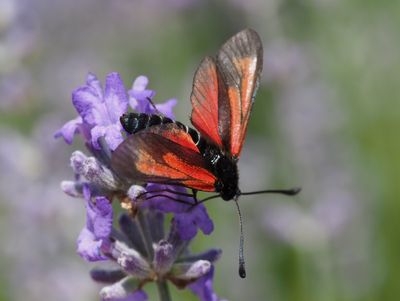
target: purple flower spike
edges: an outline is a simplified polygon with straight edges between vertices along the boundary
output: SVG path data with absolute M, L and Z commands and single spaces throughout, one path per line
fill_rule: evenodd
M 102 240 L 108 240 L 112 227 L 112 216 L 113 214 L 111 205 L 107 198 L 103 197 L 95 197 L 96 203 L 94 204 L 91 199 L 90 194 L 83 192 L 86 197 L 87 223 L 85 228 L 81 232 L 78 238 L 77 245 L 77 251 L 80 256 L 88 261 L 96 261 L 108 259 L 101 252 L 101 247 L 104 242 Z
M 107 75 L 105 85 L 105 91 L 104 94 L 100 83 L 94 74 L 89 73 L 87 77 L 86 85 L 77 88 L 72 94 L 72 100 L 73 104 L 80 116 L 77 118 L 66 123 L 55 135 L 55 137 L 63 136 L 67 143 L 71 143 L 74 134 L 82 131 L 84 135 L 85 141 L 90 142 L 94 149 L 101 149 L 97 139 L 104 137 L 105 141 L 112 151 L 123 141 L 123 137 L 121 133 L 122 128 L 119 121 L 119 117 L 128 110 L 128 100 L 123 83 L 118 73 L 114 72 Z
M 151 114 L 158 113 L 150 103 L 149 98 L 150 100 L 156 95 L 155 91 L 146 89 L 149 81 L 147 77 L 143 76 L 138 76 L 135 80 L 132 86 L 132 89 L 128 91 L 129 97 L 129 103 L 132 108 L 136 111 L 142 113 Z M 177 101 L 176 99 L 170 99 L 164 103 L 155 105 L 158 111 L 164 115 L 170 118 L 174 119 L 173 111 L 173 107 L 176 105 Z
M 72 102 L 79 114 L 77 118 L 66 123 L 54 136 L 63 138 L 67 143 L 71 143 L 75 134 L 79 132 L 84 138 L 85 145 L 91 154 L 87 155 L 79 150 L 72 154 L 70 161 L 75 176 L 73 181 L 63 181 L 60 186 L 67 195 L 84 198 L 86 202 L 86 225 L 79 235 L 77 242 L 77 253 L 87 261 L 108 261 L 108 264 L 92 270 L 91 275 L 93 280 L 108 285 L 101 289 L 100 296 L 103 301 L 145 301 L 149 299 L 142 289 L 150 282 L 170 283 L 181 289 L 190 288 L 203 301 L 220 301 L 212 289 L 213 267 L 214 263 L 220 256 L 222 250 L 212 249 L 195 255 L 190 252 L 190 243 L 200 229 L 204 234 L 210 234 L 213 230 L 213 224 L 203 204 L 193 205 L 195 200 L 185 187 L 147 183 L 138 183 L 129 187 L 128 180 L 117 175 L 110 166 L 112 153 L 125 137 L 119 117 L 127 112 L 129 105 L 139 113 L 156 114 L 160 113 L 174 119 L 172 110 L 177 102 L 174 98 L 154 106 L 151 101 L 156 92 L 147 88 L 149 82 L 146 76 L 139 76 L 134 82 L 128 97 L 119 74 L 114 72 L 107 75 L 103 89 L 99 80 L 92 74 L 88 74 L 86 84 L 76 89 L 72 95 Z M 114 224 L 111 198 L 128 212 L 122 214 Z M 166 214 L 173 214 L 172 219 Z M 170 221 L 168 228 L 166 221 Z

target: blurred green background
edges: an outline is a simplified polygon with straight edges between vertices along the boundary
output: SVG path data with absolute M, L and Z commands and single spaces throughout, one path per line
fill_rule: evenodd
M 240 164 L 242 191 L 302 186 L 302 194 L 293 198 L 268 195 L 240 199 L 245 222 L 245 248 L 248 276 L 244 281 L 237 276 L 238 224 L 234 206 L 217 199 L 206 205 L 216 226 L 211 236 L 198 236 L 193 247 L 196 251 L 218 246 L 225 252 L 216 267 L 215 288 L 219 295 L 229 300 L 302 300 L 307 301 L 354 300 L 398 300 L 400 296 L 400 201 L 400 144 L 398 136 L 400 125 L 400 29 L 400 2 L 387 0 L 246 0 L 205 1 L 197 0 L 94 0 L 76 1 L 48 0 L 0 0 L 0 239 L 0 300 L 96 300 L 99 287 L 91 281 L 88 272 L 91 266 L 75 255 L 75 240 L 85 221 L 84 205 L 79 200 L 65 197 L 59 188 L 59 181 L 73 177 L 69 164 L 69 154 L 82 146 L 78 138 L 72 147 L 52 138 L 53 133 L 67 121 L 75 117 L 70 97 L 72 90 L 84 83 L 87 72 L 92 71 L 102 80 L 109 71 L 121 72 L 127 90 L 138 75 L 148 75 L 151 88 L 157 91 L 156 102 L 176 97 L 179 101 L 176 111 L 177 119 L 189 123 L 191 81 L 197 66 L 204 55 L 213 55 L 228 37 L 249 26 L 259 32 L 264 44 L 264 70 Z M 173 289 L 174 300 L 195 300 L 191 294 Z

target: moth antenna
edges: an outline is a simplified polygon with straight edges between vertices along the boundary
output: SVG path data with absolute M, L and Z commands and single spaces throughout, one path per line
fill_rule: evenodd
M 234 201 L 236 205 L 238 215 L 239 219 L 240 231 L 240 236 L 239 255 L 239 275 L 241 278 L 245 278 L 246 276 L 245 264 L 244 255 L 244 243 L 243 224 L 242 217 L 240 209 L 238 202 L 238 199 L 240 195 L 238 194 L 239 195 L 235 196 Z
M 147 100 L 154 109 L 159 115 L 164 115 L 157 109 L 156 105 L 155 105 L 150 97 L 145 98 L 147 99 Z
M 299 187 L 294 187 L 296 188 L 286 189 L 280 189 L 266 190 L 258 191 L 246 192 L 242 192 L 241 195 L 247 195 L 264 194 L 268 194 L 266 193 L 275 194 L 281 194 L 291 196 L 297 195 L 301 190 L 301 188 Z

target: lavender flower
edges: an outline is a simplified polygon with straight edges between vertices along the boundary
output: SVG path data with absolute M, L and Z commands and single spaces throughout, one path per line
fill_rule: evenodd
M 101 84 L 95 75 L 89 73 L 87 77 L 86 85 L 80 87 L 73 92 L 72 97 L 73 104 L 80 116 L 66 123 L 55 135 L 57 137 L 63 136 L 67 143 L 72 143 L 73 135 L 79 132 L 84 136 L 86 142 L 90 142 L 94 149 L 100 149 L 99 138 L 103 137 L 112 151 L 123 141 L 123 137 L 121 133 L 122 126 L 119 122 L 119 117 L 128 110 L 128 100 L 123 83 L 118 73 L 114 72 L 107 75 L 104 93 Z
M 79 235 L 77 242 L 77 253 L 87 261 L 106 261 L 112 264 L 113 268 L 103 267 L 94 269 L 91 274 L 94 280 L 108 284 L 99 292 L 103 300 L 147 300 L 147 296 L 143 288 L 148 282 L 156 282 L 164 298 L 169 298 L 167 281 L 180 288 L 190 288 L 201 300 L 209 301 L 219 300 L 212 289 L 213 264 L 221 254 L 221 250 L 213 249 L 200 254 L 191 254 L 188 248 L 199 229 L 205 234 L 210 234 L 214 226 L 203 205 L 192 206 L 174 201 L 169 198 L 180 198 L 186 202 L 194 202 L 193 198 L 179 195 L 186 192 L 186 188 L 147 183 L 143 185 L 131 185 L 110 169 L 110 154 L 123 140 L 125 135 L 119 122 L 119 117 L 128 110 L 128 105 L 140 112 L 163 114 L 173 119 L 172 107 L 177 103 L 175 99 L 154 106 L 151 101 L 155 95 L 154 91 L 147 89 L 148 79 L 142 75 L 133 82 L 132 89 L 126 93 L 118 73 L 112 73 L 107 76 L 104 93 L 100 83 L 92 73 L 88 75 L 86 84 L 73 92 L 72 99 L 79 116 L 68 122 L 56 133 L 54 137 L 63 137 L 67 143 L 71 143 L 75 134 L 81 134 L 91 155 L 86 155 L 80 151 L 75 151 L 71 156 L 71 166 L 75 174 L 75 181 L 62 181 L 61 186 L 64 192 L 71 196 L 85 199 L 86 207 L 86 224 Z M 128 210 L 118 218 L 119 228 L 115 228 L 112 200 L 118 200 L 122 208 Z M 165 215 L 174 214 L 167 232 L 164 228 Z

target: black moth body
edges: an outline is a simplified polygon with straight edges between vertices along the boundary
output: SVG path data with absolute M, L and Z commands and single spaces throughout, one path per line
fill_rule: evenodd
M 237 164 L 237 160 L 231 156 L 222 152 L 223 151 L 202 137 L 198 131 L 179 122 L 164 116 L 155 114 L 135 113 L 128 113 L 121 116 L 120 119 L 121 124 L 128 134 L 134 134 L 145 129 L 150 127 L 173 123 L 179 128 L 188 133 L 205 160 L 209 166 L 211 171 L 216 175 L 217 179 L 215 186 L 215 191 L 220 193 L 222 199 L 227 201 L 232 199 L 241 192 L 238 187 L 239 178 Z

